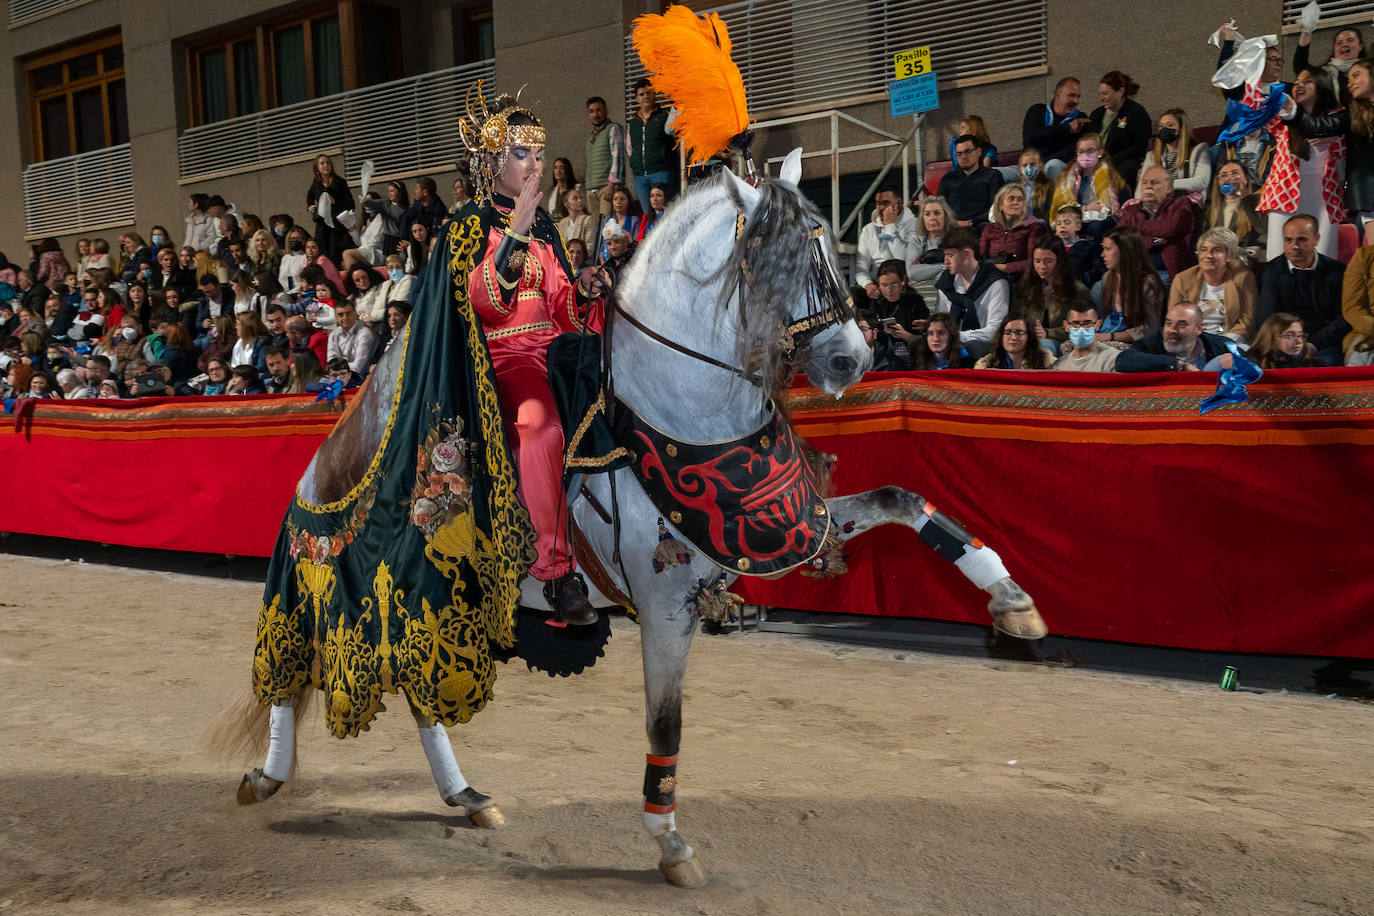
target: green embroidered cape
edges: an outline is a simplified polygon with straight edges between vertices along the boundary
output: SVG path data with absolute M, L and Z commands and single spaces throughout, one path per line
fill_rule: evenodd
M 324 690 L 327 727 L 339 738 L 358 734 L 383 707 L 383 693 L 403 691 L 420 712 L 447 725 L 468 721 L 493 696 L 494 653 L 505 656 L 514 645 L 514 613 L 519 597 L 518 583 L 534 560 L 534 531 L 518 497 L 516 472 L 503 430 L 493 371 L 484 336 L 467 294 L 467 277 L 482 257 L 496 211 L 469 205 L 446 224 L 413 300 L 413 311 L 400 342 L 399 382 L 388 406 L 362 392 L 330 437 L 336 455 L 351 423 L 353 437 L 385 412 L 381 441 L 365 470 L 342 498 L 324 505 L 307 502 L 300 489 L 287 512 L 268 571 L 252 670 L 253 688 L 262 703 L 281 703 L 311 685 Z M 332 455 L 328 440 L 316 458 L 317 465 Z

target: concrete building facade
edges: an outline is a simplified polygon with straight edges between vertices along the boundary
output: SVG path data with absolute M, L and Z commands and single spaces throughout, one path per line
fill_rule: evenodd
M 498 88 L 522 91 L 547 124 L 550 158 L 566 156 L 582 174 L 586 96 L 605 96 L 613 119 L 625 122 L 626 72 L 625 39 L 637 15 L 663 9 L 656 0 L 494 0 L 328 0 L 288 4 L 243 0 L 227 5 L 141 0 L 11 0 L 9 27 L 0 38 L 12 66 L 0 74 L 0 120 L 14 140 L 0 154 L 0 197 L 13 202 L 0 241 L 12 261 L 27 263 L 27 246 L 36 236 L 57 235 L 69 252 L 76 236 L 116 238 L 123 228 L 165 225 L 179 243 L 189 193 L 217 193 L 246 213 L 288 213 L 306 223 L 305 197 L 316 152 L 335 152 L 353 178 L 361 160 L 384 155 L 395 166 L 377 177 L 433 175 L 447 200 L 457 161 L 425 161 L 423 150 L 441 140 L 452 146 L 460 100 L 450 92 L 413 107 L 402 103 L 342 123 L 311 118 L 330 104 L 345 112 L 379 84 L 440 72 L 490 55 Z M 1085 111 L 1095 107 L 1098 77 L 1113 68 L 1132 74 L 1143 87 L 1137 99 L 1153 114 L 1175 106 L 1188 110 L 1196 126 L 1219 123 L 1224 102 L 1209 83 L 1217 55 L 1205 40 L 1224 18 L 1235 16 L 1245 34 L 1281 32 L 1282 0 L 1163 0 L 1141 5 L 1110 0 L 1036 0 L 1018 5 L 1042 18 L 1017 47 L 1031 41 L 1037 64 L 941 84 L 940 108 L 928 115 L 919 140 L 927 160 L 946 158 L 953 126 L 965 113 L 982 115 L 1002 151 L 1019 149 L 1021 119 L 1028 106 L 1047 99 L 1059 78 L 1071 74 L 1083 80 Z M 876 58 L 875 73 L 887 69 L 886 23 L 928 4 L 851 0 L 819 5 L 801 0 L 754 0 L 730 5 L 722 14 L 732 26 L 767 12 L 783 24 L 757 39 L 787 47 L 787 23 L 822 14 L 834 17 L 833 38 L 822 53 L 793 54 L 778 64 L 813 82 L 858 57 Z M 31 179 L 59 154 L 117 145 L 127 138 L 131 200 L 115 218 L 34 232 L 37 195 L 25 196 L 25 171 Z M 837 107 L 847 115 L 898 136 L 911 132 L 911 117 L 890 118 L 882 79 L 874 78 L 863 92 L 750 112 L 757 118 Z M 830 146 L 830 125 L 822 120 L 761 131 L 755 159 L 781 156 L 797 144 L 816 151 Z M 966 55 L 995 59 L 1000 52 L 995 30 L 977 46 L 946 37 L 933 65 L 937 72 Z M 240 156 L 235 145 L 264 117 L 296 131 L 279 156 L 270 138 Z M 203 124 L 226 124 L 221 140 L 199 146 L 218 165 L 210 171 L 183 168 L 186 149 Z M 841 157 L 841 173 L 878 169 L 889 150 L 872 148 Z M 806 177 L 829 176 L 832 158 L 807 159 Z M 846 123 L 840 145 L 863 144 L 874 138 Z M 1329 30 L 1315 39 L 1317 60 L 1330 50 Z M 49 181 L 46 206 L 65 203 Z M 980 4 L 929 4 L 944 9 L 982 8 Z M 1023 35 L 1011 21 L 995 26 Z M 412 147 L 418 166 L 404 167 Z M 104 77 L 121 72 L 122 87 Z M 1294 35 L 1285 36 L 1290 61 Z

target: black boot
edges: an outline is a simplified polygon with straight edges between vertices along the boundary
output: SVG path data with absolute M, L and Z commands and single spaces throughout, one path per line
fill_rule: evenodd
M 546 582 L 543 589 L 544 595 L 557 618 L 568 625 L 577 626 L 587 626 L 596 624 L 599 619 L 599 614 L 589 601 L 586 585 L 581 575 L 575 572 L 570 572 L 559 579 Z

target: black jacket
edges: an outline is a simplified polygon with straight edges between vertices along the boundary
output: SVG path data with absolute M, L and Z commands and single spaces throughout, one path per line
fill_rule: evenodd
M 939 196 L 944 197 L 954 211 L 958 220 L 967 221 L 980 228 L 988 222 L 988 215 L 996 193 L 1005 182 L 999 171 L 981 165 L 970 174 L 965 173 L 957 167 L 942 177 L 938 189 Z
M 1294 271 L 1283 254 L 1266 263 L 1260 282 L 1260 295 L 1253 326 L 1257 327 L 1266 319 L 1277 312 L 1289 312 L 1299 317 L 1313 345 L 1319 350 L 1341 346 L 1343 337 L 1352 329 L 1342 314 L 1342 287 L 1345 267 L 1337 260 L 1318 254 L 1316 263 L 1311 271 Z
M 1146 109 L 1136 101 L 1128 98 L 1124 100 L 1121 109 L 1111 118 L 1112 128 L 1104 139 L 1105 149 L 1114 165 L 1130 187 L 1134 188 L 1139 169 L 1144 159 L 1148 142 L 1154 131 L 1153 124 Z M 1108 113 L 1104 106 L 1092 111 L 1090 124 L 1087 129 L 1100 135 L 1108 118 Z
M 1024 117 L 1022 131 L 1022 147 L 1037 149 L 1046 163 L 1055 158 L 1068 164 L 1073 161 L 1076 142 L 1081 133 L 1074 133 L 1067 124 L 1083 114 L 1078 109 L 1063 118 L 1055 114 L 1046 102 L 1029 107 Z
M 1130 350 L 1123 351 L 1117 362 L 1117 372 L 1174 371 L 1177 367 L 1178 358 L 1168 353 L 1164 346 L 1162 329 L 1135 342 Z M 1205 355 L 1204 364 L 1224 353 L 1230 352 L 1227 347 L 1228 338 L 1204 332 L 1200 337 Z
M 1353 213 L 1374 210 L 1374 137 L 1355 133 L 1351 129 L 1351 116 L 1348 108 L 1326 116 L 1313 116 L 1300 108 L 1295 120 L 1305 136 L 1310 138 L 1332 136 L 1345 136 L 1347 141 L 1345 202 L 1347 210 Z

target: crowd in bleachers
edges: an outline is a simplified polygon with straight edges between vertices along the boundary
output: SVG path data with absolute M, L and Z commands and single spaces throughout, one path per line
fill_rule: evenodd
M 1213 369 L 1230 365 L 1232 345 L 1266 368 L 1370 364 L 1374 355 L 1374 95 L 1367 46 L 1358 28 L 1338 31 L 1327 63 L 1312 64 L 1310 31 L 1300 35 L 1292 81 L 1281 82 L 1284 60 L 1279 47 L 1266 47 L 1259 84 L 1224 91 L 1234 101 L 1222 126 L 1203 130 L 1179 107 L 1153 118 L 1136 99 L 1141 87 L 1130 75 L 1113 69 L 1097 81 L 1098 106 L 1086 114 L 1080 104 L 1087 87 L 1074 76 L 1059 80 L 1050 101 L 1029 107 L 1021 125 L 1020 152 L 999 154 L 997 132 L 971 113 L 960 121 L 949 144 L 951 160 L 933 165 L 910 202 L 891 184 L 875 194 L 872 219 L 860 232 L 853 293 L 878 369 L 977 368 L 1130 371 Z M 1238 35 L 1221 28 L 1219 69 L 1236 54 Z
M 1278 48 L 1267 48 L 1260 85 L 1225 94 L 1254 108 L 1277 85 L 1292 97 L 1281 109 L 1204 131 L 1179 107 L 1152 118 L 1135 99 L 1140 87 L 1129 74 L 1113 70 L 1097 81 L 1098 107 L 1083 113 L 1084 82 L 1063 77 L 1048 102 L 1030 106 L 1021 125 L 1021 151 L 1001 155 L 985 121 L 969 113 L 950 141 L 951 162 L 937 165 L 909 202 L 890 185 L 875 194 L 872 218 L 860 231 L 853 294 L 879 370 L 977 368 L 1130 371 L 1219 368 L 1237 344 L 1265 368 L 1374 362 L 1374 162 L 1374 83 L 1362 33 L 1349 27 L 1336 34 L 1329 61 L 1313 65 L 1310 32 L 1301 35 L 1291 82 L 1281 83 L 1284 61 Z M 179 246 L 166 226 L 121 233 L 114 247 L 104 238 L 80 239 L 69 253 L 52 238 L 32 247 L 25 267 L 0 254 L 0 395 L 6 397 L 118 398 L 162 395 L 336 392 L 360 384 L 406 323 L 414 289 L 445 219 L 471 199 L 472 186 L 460 176 L 447 203 L 433 180 L 392 181 L 356 200 L 329 156 L 315 159 L 304 226 L 284 212 L 261 219 L 213 195 L 191 194 Z M 545 207 L 555 218 L 575 271 L 602 271 L 611 283 L 679 190 L 671 117 L 642 80 L 627 126 L 609 120 L 604 98 L 588 98 L 583 179 L 568 157 L 553 158 Z M 1237 36 L 1223 26 L 1219 67 L 1235 54 Z

